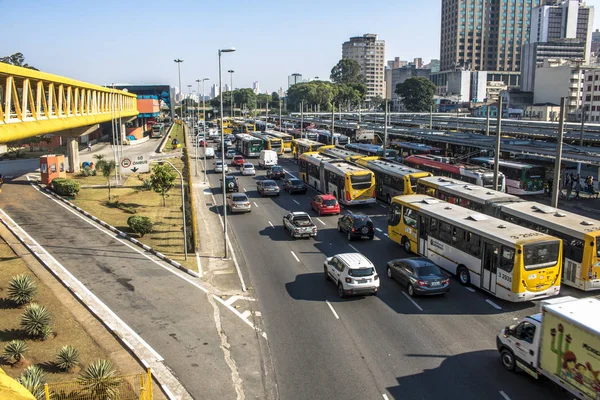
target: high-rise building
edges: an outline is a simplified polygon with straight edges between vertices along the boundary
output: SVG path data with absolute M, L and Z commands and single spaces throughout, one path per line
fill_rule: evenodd
M 378 40 L 377 34 L 364 34 L 366 35 L 355 37 L 351 37 L 349 41 L 343 43 L 342 48 L 342 59 L 353 59 L 359 64 L 361 74 L 365 77 L 367 90 L 365 98 L 372 98 L 378 96 L 382 98 L 386 97 L 385 72 L 385 40 Z
M 253 84 L 253 90 L 255 94 L 259 94 L 260 92 L 260 88 L 259 81 L 254 81 Z
M 219 89 L 220 89 L 218 85 L 217 84 L 213 84 L 211 87 L 210 94 L 211 98 L 215 98 L 215 97 L 219 96 L 220 92 Z
M 288 76 L 288 88 L 293 85 L 297 83 L 301 83 L 304 82 L 303 79 L 302 74 L 298 73 L 294 73 Z
M 542 4 L 546 4 L 550 0 L 517 0 L 501 1 L 479 0 L 442 0 L 440 71 L 446 71 L 459 69 L 472 70 L 485 70 L 499 73 L 512 86 L 518 84 L 518 74 L 520 70 L 521 54 L 522 45 L 529 42 L 532 9 Z

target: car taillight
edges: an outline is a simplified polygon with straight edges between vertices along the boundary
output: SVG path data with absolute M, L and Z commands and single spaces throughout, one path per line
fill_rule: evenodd
M 420 285 L 418 286 L 422 286 L 422 287 L 427 285 L 427 282 L 422 280 L 418 280 L 417 283 Z
M 441 282 L 444 284 L 449 284 L 450 282 L 450 280 L 449 279 L 445 279 Z
M 351 279 L 347 277 L 345 279 L 346 284 L 347 283 L 351 283 Z
M 248 203 L 245 203 L 245 206 L 250 206 L 250 205 L 249 201 Z
M 351 200 L 351 197 L 349 192 L 346 192 L 346 200 L 349 201 Z
M 355 232 L 355 228 L 352 228 L 352 232 L 354 233 Z

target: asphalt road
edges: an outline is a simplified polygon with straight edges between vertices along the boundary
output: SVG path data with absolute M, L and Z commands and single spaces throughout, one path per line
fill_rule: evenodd
M 256 180 L 264 179 L 264 170 L 257 169 L 257 177 L 243 177 L 234 169 L 240 183 L 240 191 L 246 191 L 253 205 L 252 213 L 229 216 L 229 222 L 246 262 L 264 320 L 274 364 L 281 399 L 392 399 L 431 399 L 438 398 L 483 399 L 568 399 L 558 388 L 547 382 L 539 382 L 522 373 L 516 374 L 504 371 L 495 347 L 495 336 L 503 327 L 526 315 L 537 312 L 536 303 L 517 304 L 507 303 L 476 290 L 460 286 L 456 278 L 451 281 L 452 289 L 446 296 L 410 299 L 404 289 L 385 276 L 385 264 L 389 259 L 408 256 L 403 249 L 387 237 L 387 207 L 379 204 L 355 208 L 370 215 L 378 229 L 374 241 L 349 241 L 336 230 L 337 216 L 318 217 L 311 211 L 319 230 L 317 239 L 292 239 L 282 226 L 282 217 L 289 211 L 309 211 L 313 190 L 306 195 L 281 193 L 279 197 L 261 198 L 256 192 Z M 359 250 L 376 265 L 382 281 L 378 297 L 362 297 L 340 300 L 332 283 L 324 281 L 323 262 L 328 255 Z M 219 175 L 211 171 L 208 176 L 216 198 L 220 202 Z M 296 164 L 290 160 L 280 160 L 281 165 L 296 176 Z

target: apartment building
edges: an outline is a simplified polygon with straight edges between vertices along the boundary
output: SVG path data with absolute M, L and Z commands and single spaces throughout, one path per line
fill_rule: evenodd
M 377 34 L 366 34 L 362 36 L 351 37 L 349 41 L 343 43 L 342 48 L 342 58 L 353 59 L 359 64 L 361 73 L 365 77 L 367 90 L 365 96 L 367 99 L 379 96 L 384 99 L 386 95 L 385 72 L 385 40 L 378 40 Z

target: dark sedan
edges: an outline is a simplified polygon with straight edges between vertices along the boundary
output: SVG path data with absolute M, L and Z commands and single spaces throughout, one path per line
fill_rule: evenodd
M 267 171 L 266 175 L 267 179 L 272 179 L 270 180 L 277 179 L 284 179 L 285 177 L 285 173 L 284 168 L 278 165 L 274 165 Z
M 291 194 L 294 193 L 303 193 L 303 194 L 307 193 L 308 188 L 307 187 L 304 183 L 304 182 L 298 179 L 289 179 L 285 181 L 283 186 L 285 190 Z
M 417 295 L 431 295 L 447 293 L 450 289 L 450 281 L 447 275 L 443 273 L 441 269 L 429 259 L 421 257 L 415 258 L 397 259 L 387 262 L 387 276 L 391 279 L 395 279 L 401 284 L 407 287 L 408 294 L 411 296 Z

